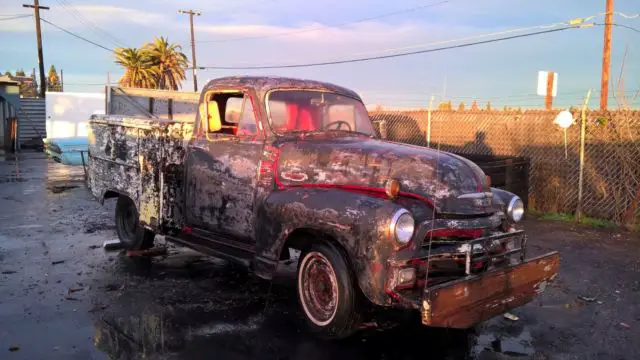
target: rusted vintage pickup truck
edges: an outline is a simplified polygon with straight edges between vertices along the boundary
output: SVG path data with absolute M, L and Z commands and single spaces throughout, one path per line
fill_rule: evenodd
M 305 319 L 312 330 L 328 338 L 346 337 L 359 328 L 364 301 L 380 307 L 401 308 L 420 313 L 423 325 L 464 329 L 533 300 L 558 273 L 559 255 L 555 252 L 530 259 L 525 258 L 526 234 L 514 226 L 523 218 L 524 205 L 516 195 L 490 187 L 490 181 L 476 164 L 455 155 L 426 148 L 378 140 L 360 97 L 353 91 L 327 83 L 283 78 L 255 77 L 229 77 L 211 80 L 201 93 L 194 120 L 188 121 L 95 114 L 90 121 L 88 173 L 90 189 L 100 201 L 117 197 L 115 220 L 120 240 L 130 249 L 151 248 L 156 234 L 164 235 L 167 240 L 247 265 L 259 277 L 271 279 L 280 261 L 288 259 L 291 249 L 300 250 L 297 275 L 297 294 Z

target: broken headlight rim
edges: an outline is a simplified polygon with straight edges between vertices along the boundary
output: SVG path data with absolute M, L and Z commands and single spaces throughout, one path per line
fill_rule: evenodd
M 403 208 L 396 211 L 393 216 L 391 220 L 390 227 L 390 232 L 397 242 L 402 245 L 405 245 L 409 243 L 413 235 L 415 227 L 415 222 L 413 217 L 409 211 Z
M 521 199 L 517 196 L 513 196 L 509 202 L 507 206 L 507 215 L 510 221 L 517 222 L 521 221 L 524 215 L 524 204 Z

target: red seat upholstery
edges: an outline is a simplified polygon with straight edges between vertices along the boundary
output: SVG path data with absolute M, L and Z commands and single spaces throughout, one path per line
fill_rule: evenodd
M 307 107 L 301 107 L 294 103 L 288 103 L 287 106 L 287 129 L 291 130 L 312 131 L 316 129 L 311 112 Z
M 286 129 L 289 130 L 296 129 L 296 127 L 298 116 L 298 108 L 297 104 L 293 103 L 288 103 L 287 106 L 287 120 Z
M 298 128 L 299 130 L 310 131 L 316 130 L 315 127 L 311 113 L 308 108 L 302 108 L 300 111 L 298 122 Z

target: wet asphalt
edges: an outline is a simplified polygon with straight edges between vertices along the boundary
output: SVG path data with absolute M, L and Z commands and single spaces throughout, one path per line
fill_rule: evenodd
M 531 255 L 559 249 L 562 257 L 560 275 L 544 294 L 533 302 L 513 311 L 519 321 L 497 317 L 467 332 L 425 328 L 419 324 L 419 314 L 387 313 L 398 321 L 390 323 L 383 317 L 373 316 L 357 336 L 341 341 L 323 341 L 315 338 L 304 329 L 295 298 L 294 275 L 295 263 L 283 264 L 278 277 L 272 283 L 257 279 L 242 268 L 171 245 L 166 256 L 149 259 L 130 258 L 118 251 L 106 251 L 101 247 L 104 241 L 117 238 L 113 221 L 114 203 L 109 201 L 102 206 L 94 200 L 84 186 L 82 168 L 62 166 L 45 159 L 42 153 L 27 153 L 16 159 L 10 156 L 0 159 L 0 359 L 377 359 L 640 359 L 640 240 L 636 235 L 575 225 L 528 220 L 524 224 L 529 233 L 529 251 Z

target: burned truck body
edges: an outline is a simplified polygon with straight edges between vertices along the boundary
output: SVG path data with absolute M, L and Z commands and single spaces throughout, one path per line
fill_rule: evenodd
M 244 264 L 262 278 L 271 279 L 279 262 L 288 258 L 290 248 L 299 250 L 297 294 L 308 327 L 326 337 L 346 337 L 358 329 L 363 300 L 382 307 L 397 307 L 419 312 L 424 325 L 464 329 L 533 300 L 558 273 L 559 255 L 555 252 L 531 259 L 526 258 L 526 234 L 515 226 L 525 213 L 522 201 L 512 193 L 490 187 L 490 181 L 479 167 L 465 158 L 427 148 L 383 141 L 377 137 L 360 97 L 348 89 L 320 82 L 282 78 L 254 77 L 230 77 L 213 80 L 203 89 L 193 122 L 106 115 L 93 117 L 90 122 L 89 185 L 99 201 L 117 197 L 116 222 L 119 238 L 131 250 L 152 247 L 155 234 L 164 235 L 167 240 Z

